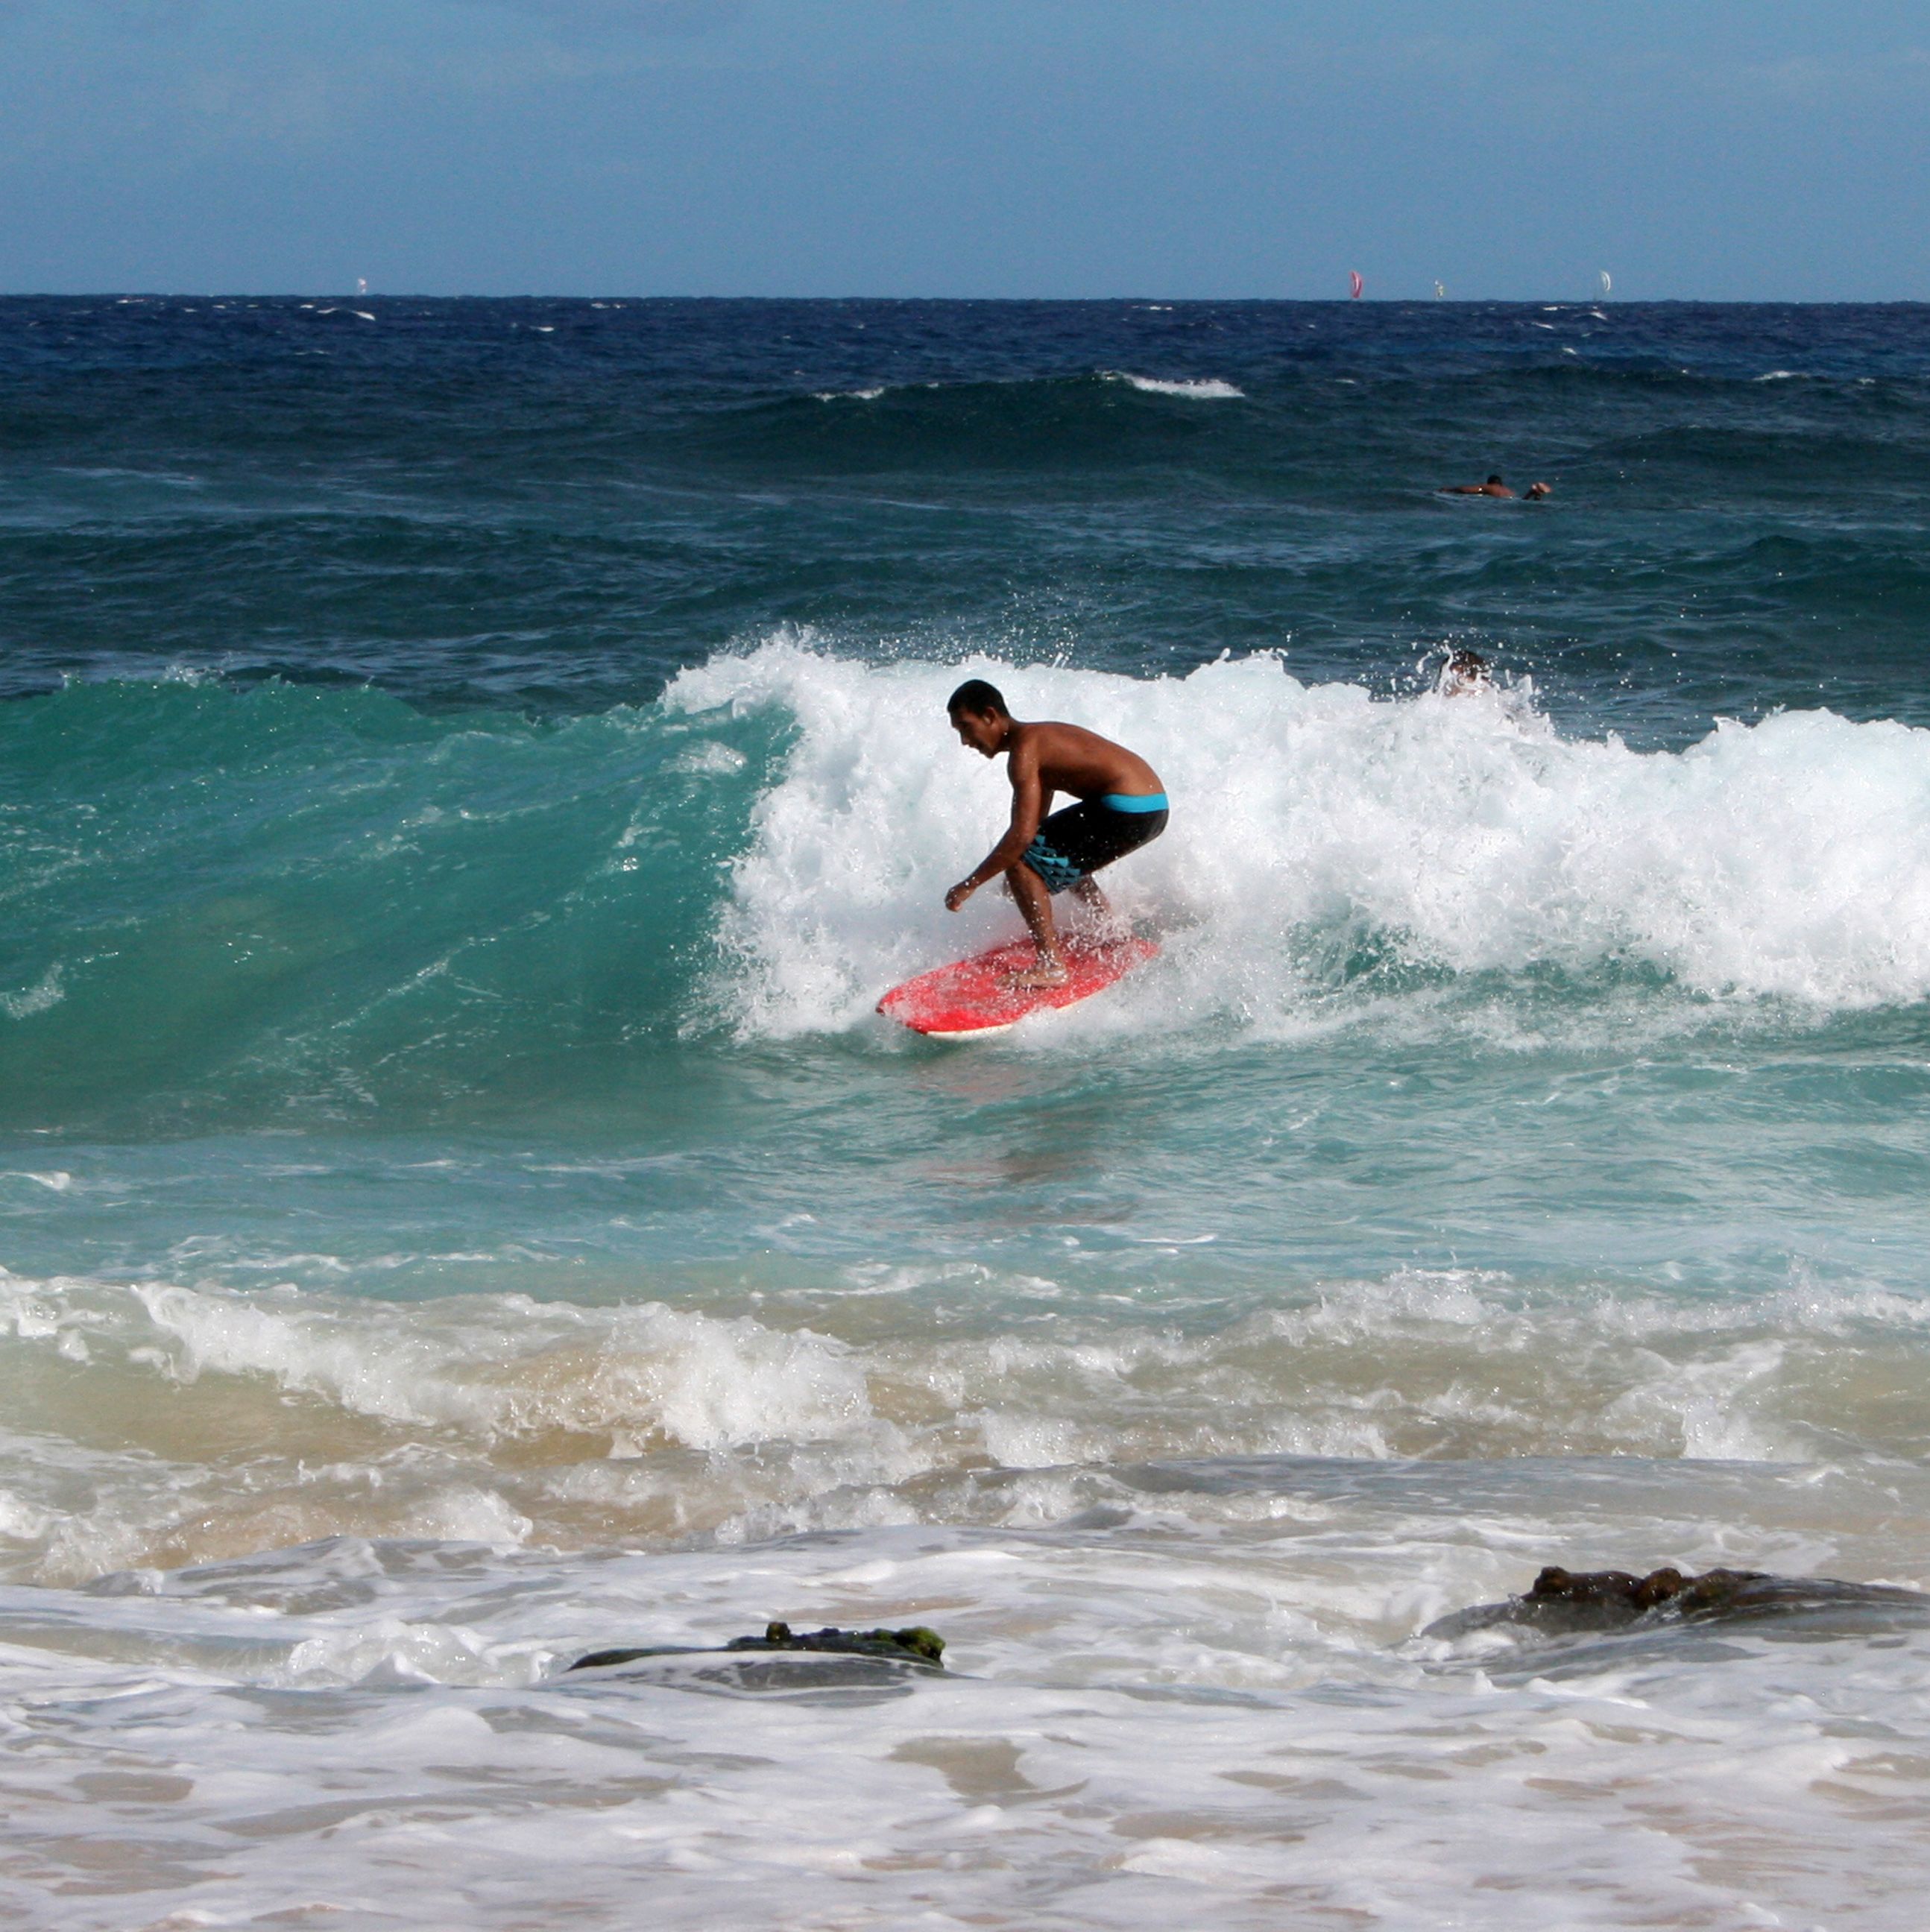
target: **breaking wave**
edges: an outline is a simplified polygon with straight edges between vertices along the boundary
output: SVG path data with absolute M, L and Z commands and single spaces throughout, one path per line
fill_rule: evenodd
M 1114 1472 L 1156 1460 L 1297 1456 L 1457 1460 L 1585 1454 L 1814 1462 L 1851 1454 L 1919 1458 L 1927 1444 L 1913 1402 L 1930 1315 L 1921 1297 L 1805 1286 L 1722 1306 L 1603 1288 L 1535 1291 L 1492 1272 L 1402 1270 L 1381 1280 L 1338 1281 L 1265 1308 L 1230 1304 L 1193 1320 L 1069 1310 L 1043 1330 L 1016 1318 L 1049 1285 L 965 1265 L 902 1268 L 883 1285 L 863 1268 L 794 1324 L 647 1302 L 607 1308 L 481 1294 L 397 1305 L 276 1288 L 248 1292 L 0 1275 L 0 1359 L 11 1486 L 0 1492 L 0 1565 L 17 1576 L 72 1583 L 112 1569 L 204 1562 L 335 1534 L 432 1537 L 503 1544 L 739 1540 L 790 1532 L 924 1522 L 1046 1522 L 1110 1494 Z
M 853 663 L 782 640 L 681 674 L 665 698 L 669 715 L 694 719 L 777 713 L 796 733 L 781 772 L 758 800 L 722 922 L 734 1022 L 746 1032 L 782 1034 L 855 1024 L 893 981 L 1016 924 L 990 893 L 951 920 L 937 902 L 996 836 L 1007 800 L 1001 772 L 963 758 L 943 725 L 944 695 L 964 671 L 998 681 L 1020 715 L 1072 716 L 1142 751 L 1161 772 L 1175 805 L 1168 834 L 1112 877 L 1123 910 L 1169 928 L 1165 1023 L 1213 1014 L 1266 1023 L 1292 1010 L 1344 960 L 1367 954 L 1437 975 L 1592 974 L 1633 968 L 1701 996 L 1780 998 L 1832 1011 L 1914 1003 L 1930 989 L 1930 733 L 1891 722 L 1855 724 L 1825 712 L 1781 714 L 1751 727 L 1727 723 L 1681 753 L 1560 736 L 1521 691 L 1380 701 L 1357 686 L 1301 684 L 1282 659 L 1265 655 L 1154 680 L 975 659 L 963 667 Z M 1161 1006 L 1142 998 L 1133 1024 L 1159 1024 Z
M 1108 878 L 1124 912 L 1165 936 L 1165 957 L 1105 1011 L 1066 1022 L 1160 1037 L 1207 1024 L 1274 1034 L 1329 1021 L 1336 996 L 1370 996 L 1412 1029 L 1459 1023 L 1439 996 L 1459 985 L 1496 1011 L 1564 986 L 1574 999 L 1781 1004 L 1818 1015 L 1913 1004 L 1930 992 L 1930 733 L 1814 711 L 1730 724 L 1679 753 L 1559 734 L 1522 688 L 1384 700 L 1351 684 L 1304 684 L 1272 655 L 1148 680 L 1039 664 L 861 662 L 787 634 L 680 674 L 657 704 L 546 722 L 488 713 L 428 718 L 377 692 L 212 684 L 81 687 L 6 708 L 5 750 L 33 786 L 0 858 L 10 925 L 0 950 L 1 1108 L 38 1120 L 163 1104 L 355 1112 L 502 1090 L 581 1094 L 661 1045 L 711 1029 L 771 1040 L 864 1028 L 886 986 L 1018 926 L 995 892 L 950 916 L 941 896 L 992 844 L 1007 808 L 1001 771 L 963 754 L 944 724 L 944 697 L 965 670 L 994 678 L 1022 714 L 1076 717 L 1145 752 L 1175 799 L 1169 833 Z

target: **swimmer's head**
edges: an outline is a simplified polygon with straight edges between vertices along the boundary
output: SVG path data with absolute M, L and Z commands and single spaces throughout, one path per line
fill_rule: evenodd
M 1463 694 L 1484 688 L 1490 683 L 1490 668 L 1487 660 L 1477 652 L 1464 646 L 1451 650 L 1439 677 L 1437 688 L 1442 694 L 1449 695 Z
M 1487 484 L 1492 486 L 1499 486 L 1505 487 L 1502 476 L 1498 473 L 1492 473 L 1487 478 Z

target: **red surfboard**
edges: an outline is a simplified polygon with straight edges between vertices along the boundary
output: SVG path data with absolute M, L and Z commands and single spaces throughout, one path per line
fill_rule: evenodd
M 1037 954 L 1029 938 L 1010 942 L 977 956 L 934 969 L 890 990 L 880 1000 L 876 1010 L 921 1034 L 941 1040 L 966 1037 L 1004 1030 L 1032 1013 L 1064 1008 L 1102 991 L 1159 952 L 1155 942 L 1130 937 L 1099 945 L 1066 945 L 1062 948 L 1069 978 L 1060 985 L 1034 988 L 1013 988 L 1001 983 L 1002 976 L 1033 966 Z

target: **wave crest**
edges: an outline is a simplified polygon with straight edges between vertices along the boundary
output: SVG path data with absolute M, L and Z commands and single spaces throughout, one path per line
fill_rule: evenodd
M 1787 999 L 1831 1011 L 1913 1003 L 1930 991 L 1930 733 L 1889 722 L 1857 724 L 1821 710 L 1730 724 L 1683 752 L 1636 752 L 1619 740 L 1563 738 L 1518 691 L 1380 701 L 1357 686 L 1302 684 L 1273 656 L 1214 663 L 1183 676 L 1147 680 L 1056 667 L 855 664 L 788 639 L 682 674 L 665 700 L 677 715 L 779 710 L 797 733 L 782 770 L 758 800 L 721 931 L 733 967 L 722 997 L 744 1034 L 779 1036 L 854 1025 L 896 980 L 1017 928 L 1016 916 L 991 891 L 950 919 L 939 898 L 995 842 L 1008 806 L 1002 771 L 963 757 L 944 726 L 944 696 L 968 673 L 998 682 L 1022 715 L 1068 716 L 1135 747 L 1158 768 L 1175 803 L 1168 834 L 1106 878 L 1127 914 L 1169 929 L 1168 959 L 1139 989 L 1134 1024 L 1160 1024 L 1150 992 L 1163 978 L 1164 1016 L 1267 1021 L 1304 1004 L 1360 948 L 1415 970 L 1457 976 L 1634 970 L 1664 977 L 1696 996 Z
M 1139 392 L 1196 400 L 1227 400 L 1244 399 L 1245 392 L 1234 384 L 1219 379 L 1158 379 L 1124 372 L 1107 371 L 1106 380 L 1122 382 Z

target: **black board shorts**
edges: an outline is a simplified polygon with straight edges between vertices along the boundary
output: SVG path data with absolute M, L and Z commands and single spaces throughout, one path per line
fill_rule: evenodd
M 1151 842 L 1165 830 L 1169 815 L 1161 794 L 1156 809 L 1118 809 L 1103 799 L 1085 800 L 1052 813 L 1043 820 L 1020 861 L 1037 873 L 1051 893 L 1061 892 L 1105 866 Z

